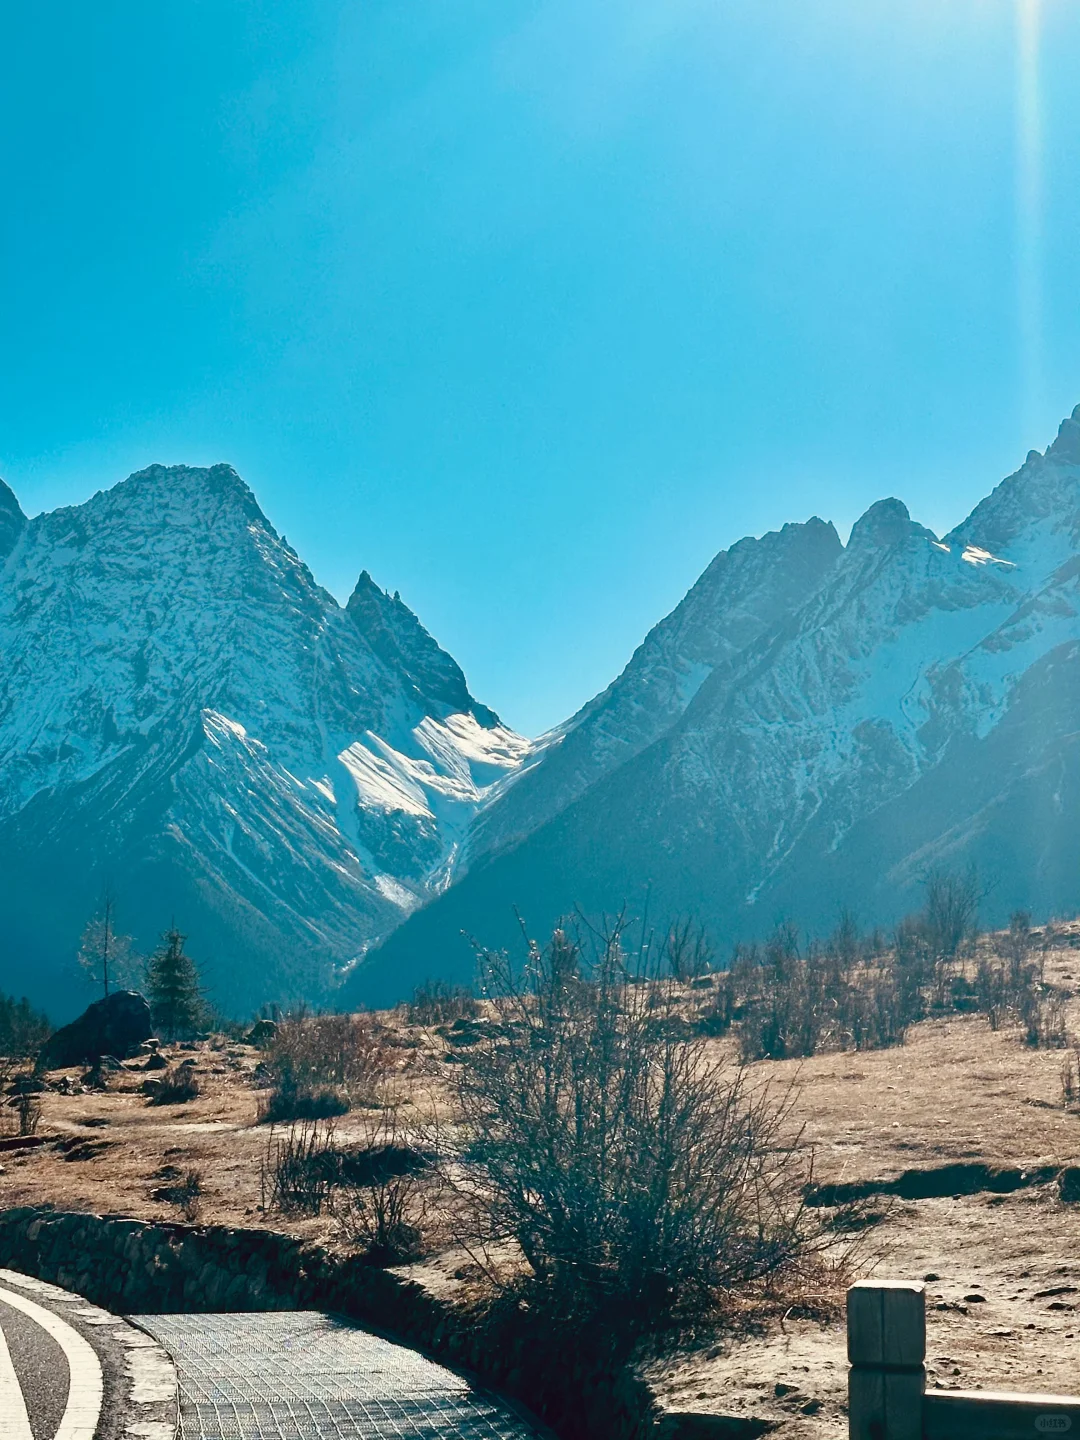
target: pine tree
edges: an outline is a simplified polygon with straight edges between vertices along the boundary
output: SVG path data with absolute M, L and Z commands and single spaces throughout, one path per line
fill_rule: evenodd
M 172 925 L 164 934 L 157 950 L 147 964 L 147 986 L 154 1027 L 163 1038 L 174 1039 L 191 1034 L 199 1029 L 204 1016 L 204 1006 L 197 967 L 184 950 L 185 937 Z

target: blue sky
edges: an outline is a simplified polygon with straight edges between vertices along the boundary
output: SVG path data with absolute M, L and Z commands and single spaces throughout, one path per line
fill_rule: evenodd
M 947 530 L 1080 400 L 1080 9 L 1073 0 L 346 0 L 57 0 L 0 11 L 0 470 L 30 512 L 80 500 L 150 462 L 233 463 L 322 582 L 344 599 L 362 567 L 404 598 L 464 666 L 476 694 L 527 733 L 557 722 L 612 678 L 650 625 L 675 604 L 715 552 L 741 537 L 819 512 L 845 530 L 875 498 L 898 493 L 922 522 Z M 1019 18 L 1040 19 L 1039 65 L 1020 90 Z

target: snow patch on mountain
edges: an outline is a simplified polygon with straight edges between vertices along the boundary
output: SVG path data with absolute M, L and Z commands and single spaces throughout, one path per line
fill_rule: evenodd
M 151 466 L 85 503 L 25 520 L 9 492 L 0 491 L 0 552 L 11 541 L 0 584 L 0 825 L 45 888 L 49 873 L 85 872 L 88 897 L 108 878 L 123 905 L 153 911 L 153 884 L 134 878 L 153 866 L 163 911 L 177 875 L 186 877 L 184 925 L 235 949 L 215 958 L 228 975 L 224 993 L 258 1001 L 282 992 L 283 970 L 300 993 L 318 994 L 334 969 L 347 966 L 418 904 L 448 882 L 470 822 L 493 784 L 527 758 L 531 746 L 470 695 L 463 674 L 400 599 L 381 590 L 364 571 L 347 606 L 338 605 L 266 519 L 249 489 L 230 467 Z M 68 851 L 63 816 L 78 815 L 78 835 L 93 836 L 91 866 Z M 262 976 L 267 935 L 284 955 Z

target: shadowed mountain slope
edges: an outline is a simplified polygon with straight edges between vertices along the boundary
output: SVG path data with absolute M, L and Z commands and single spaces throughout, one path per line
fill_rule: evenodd
M 1080 908 L 1080 458 L 1080 406 L 1045 455 L 1035 453 L 944 540 L 914 522 L 897 499 L 874 504 L 809 583 L 795 588 L 785 609 L 710 668 L 685 705 L 652 741 L 581 789 L 560 812 L 540 805 L 535 829 L 517 844 L 478 859 L 463 880 L 411 918 L 351 978 L 349 994 L 374 1000 L 398 996 L 425 974 L 468 975 L 472 958 L 463 931 L 485 943 L 512 944 L 516 938 L 515 904 L 536 936 L 577 903 L 587 914 L 645 908 L 658 925 L 686 913 L 701 917 L 719 946 L 767 932 L 783 916 L 821 932 L 848 906 L 866 922 L 887 923 L 916 902 L 921 881 L 930 867 L 978 865 L 994 920 L 1021 904 L 1043 914 Z M 495 794 L 478 830 L 499 834 L 499 809 L 515 804 L 513 783 Z M 547 759 L 544 754 L 518 784 L 539 786 Z M 520 800 L 504 835 L 528 832 Z M 602 725 L 602 697 L 584 712 L 594 727 Z

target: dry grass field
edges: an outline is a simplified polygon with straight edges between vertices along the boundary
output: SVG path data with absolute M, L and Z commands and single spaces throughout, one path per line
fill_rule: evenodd
M 816 1184 L 858 1186 L 870 1193 L 867 1218 L 848 1261 L 854 1272 L 927 1281 L 931 1385 L 1080 1392 L 1080 1205 L 1063 1202 L 1057 1177 L 1062 1168 L 1080 1164 L 1080 1112 L 1065 1103 L 1061 1075 L 1070 1050 L 1028 1048 L 1013 1025 L 993 1031 L 981 1014 L 958 1014 L 918 1023 L 896 1049 L 821 1054 L 802 1061 L 758 1062 L 750 1067 L 754 1082 L 798 1087 L 799 1144 L 814 1148 Z M 265 1085 L 257 1047 L 220 1040 L 163 1048 L 171 1064 L 193 1060 L 201 1094 L 185 1104 L 151 1105 L 140 1087 L 148 1077 L 138 1059 L 108 1076 L 105 1090 L 85 1090 L 78 1070 L 50 1074 L 34 1145 L 21 1149 L 12 1137 L 1 1141 L 0 1206 L 44 1205 L 161 1220 L 272 1227 L 335 1247 L 345 1242 L 334 1216 L 283 1214 L 267 1209 L 262 1173 L 271 1127 L 256 1122 Z M 789 1314 L 748 1314 L 740 1331 L 653 1365 L 650 1378 L 665 1407 L 742 1418 L 750 1435 L 769 1424 L 791 1440 L 841 1435 L 846 1378 L 842 1322 L 811 1320 L 794 1304 Z M 333 1122 L 340 1143 L 364 1145 L 384 1114 L 387 1094 L 406 1123 L 441 1103 L 438 1073 L 453 1050 L 453 1031 L 408 1026 L 401 1011 L 376 1016 L 391 1065 L 380 1105 L 356 1108 Z M 1045 976 L 1068 995 L 1067 1028 L 1080 1033 L 1080 924 L 1060 928 Z M 448 1249 L 408 1268 L 407 1274 L 445 1293 L 466 1282 L 461 1253 Z M 198 1196 L 182 1193 L 186 1176 L 198 1173 Z M 734 1065 L 731 1040 L 710 1042 Z

